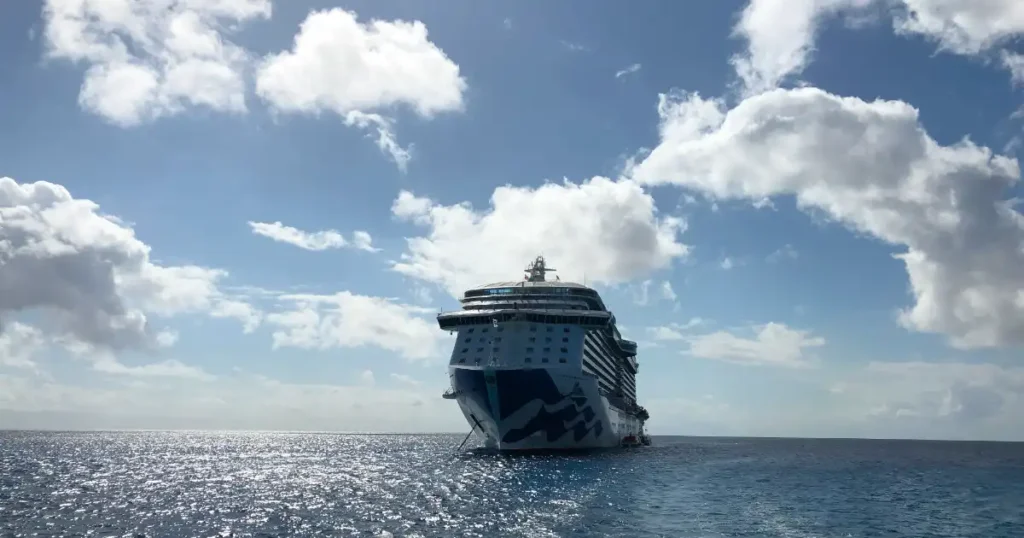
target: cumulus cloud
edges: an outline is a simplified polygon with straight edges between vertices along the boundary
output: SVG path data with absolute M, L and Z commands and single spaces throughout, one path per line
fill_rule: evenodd
M 271 0 L 186 0 L 138 1 L 46 0 L 43 12 L 47 56 L 73 61 L 87 66 L 78 101 L 83 108 L 119 125 L 132 126 L 160 117 L 180 113 L 192 105 L 227 112 L 245 112 L 245 69 L 249 60 L 246 51 L 225 39 L 230 30 L 253 19 L 270 18 Z
M 360 295 L 345 291 L 332 295 L 293 294 L 279 297 L 290 306 L 267 315 L 266 322 L 275 328 L 273 335 L 273 348 L 292 347 L 307 349 L 357 348 L 372 346 L 394 352 L 409 360 L 423 360 L 436 358 L 446 351 L 441 344 L 445 337 L 433 317 L 436 310 L 398 303 L 385 298 Z
M 1024 6 L 1018 0 L 900 0 L 903 9 L 897 12 L 895 26 L 898 31 L 922 35 L 936 41 L 942 49 L 961 54 L 977 54 L 987 49 L 1003 44 L 1024 32 Z
M 689 354 L 696 357 L 742 363 L 792 367 L 804 367 L 810 365 L 810 358 L 806 353 L 806 349 L 823 346 L 826 342 L 824 338 L 814 336 L 808 331 L 797 330 L 780 323 L 769 323 L 750 328 L 751 337 L 744 337 L 728 331 L 720 331 L 686 338 L 690 345 Z
M 259 312 L 249 305 L 222 292 L 217 285 L 228 274 L 224 271 L 196 266 L 161 266 L 150 261 L 150 247 L 135 237 L 133 230 L 115 217 L 101 214 L 98 205 L 87 199 L 76 199 L 62 186 L 44 182 L 20 184 L 9 178 L 0 178 L 0 319 L 27 313 L 43 313 L 48 330 L 75 338 L 88 345 L 111 349 L 155 345 L 156 334 L 149 326 L 149 315 L 170 316 L 186 313 L 205 313 L 212 316 L 238 319 L 251 331 L 259 322 Z
M 949 146 L 940 145 L 920 127 L 917 110 L 903 102 L 838 97 L 814 88 L 770 91 L 748 99 L 728 111 L 721 102 L 689 94 L 662 95 L 660 103 L 661 143 L 633 171 L 635 180 L 647 184 L 673 183 L 721 199 L 756 199 L 784 195 L 794 196 L 800 208 L 818 211 L 860 233 L 868 234 L 901 249 L 897 256 L 905 265 L 915 303 L 900 313 L 900 322 L 910 329 L 947 335 L 955 346 L 968 347 L 1024 344 L 1024 218 L 1006 197 L 1008 188 L 1017 182 L 1020 174 L 1017 162 L 965 140 Z
M 396 271 L 421 280 L 440 284 L 456 297 L 469 288 L 495 281 L 520 279 L 525 265 L 538 255 L 544 255 L 562 279 L 603 283 L 625 282 L 670 265 L 687 254 L 689 248 L 678 240 L 686 224 L 679 218 L 659 215 L 652 198 L 636 183 L 596 177 L 581 183 L 549 183 L 537 188 L 504 186 L 494 190 L 488 209 L 479 210 L 466 203 L 444 205 L 403 190 L 392 205 L 392 215 L 427 229 L 426 236 L 407 238 L 407 250 L 393 266 Z
M 854 21 L 872 9 L 892 12 L 894 31 L 907 35 L 919 35 L 935 42 L 940 50 L 965 55 L 976 55 L 999 47 L 1024 32 L 1024 5 L 1016 0 L 751 0 L 743 11 L 733 33 L 747 41 L 747 50 L 733 58 L 732 62 L 743 84 L 743 95 L 749 96 L 778 87 L 790 76 L 799 75 L 810 61 L 818 28 L 826 20 L 837 16 Z M 1013 55 L 1004 55 L 1004 65 L 1014 70 Z
M 307 250 L 316 251 L 341 248 L 347 246 L 361 250 L 375 252 L 379 249 L 372 247 L 372 238 L 366 231 L 356 231 L 351 241 L 345 239 L 341 233 L 332 229 L 313 232 L 309 232 L 285 225 L 278 221 L 270 223 L 249 221 L 248 223 L 253 233 L 280 242 L 286 243 Z
M 751 0 L 744 9 L 733 31 L 735 35 L 747 40 L 747 50 L 733 57 L 731 61 L 742 82 L 745 95 L 752 95 L 777 87 L 789 76 L 799 74 L 808 64 L 819 22 L 831 14 L 854 7 L 863 8 L 877 0 Z
M 265 58 L 258 67 L 256 85 L 257 94 L 279 112 L 313 114 L 329 111 L 340 115 L 347 124 L 375 133 L 378 147 L 387 154 L 404 170 L 411 156 L 410 150 L 399 145 L 396 140 L 391 119 L 380 113 L 404 106 L 423 118 L 430 118 L 439 113 L 463 110 L 466 85 L 457 65 L 429 39 L 426 26 L 421 22 L 371 20 L 361 23 L 354 12 L 335 8 L 310 13 L 302 24 L 291 49 Z

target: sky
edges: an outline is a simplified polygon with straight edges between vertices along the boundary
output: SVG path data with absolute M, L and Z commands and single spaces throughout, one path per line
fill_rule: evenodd
M 468 430 L 454 402 L 442 400 L 452 339 L 436 323 L 437 312 L 456 309 L 463 290 L 493 281 L 518 279 L 532 258 L 543 254 L 562 280 L 584 282 L 601 292 L 626 336 L 640 344 L 637 390 L 654 434 L 1024 440 L 1024 221 L 1019 160 L 1024 147 L 1024 9 L 1017 0 L 841 0 L 477 2 L 202 0 L 49 0 L 0 4 L 0 428 L 201 428 L 419 432 Z

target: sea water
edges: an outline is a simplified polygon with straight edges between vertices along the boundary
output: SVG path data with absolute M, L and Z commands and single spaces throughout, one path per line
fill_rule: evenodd
M 654 446 L 583 454 L 507 456 L 473 450 L 454 453 L 462 435 L 364 435 L 320 433 L 196 432 L 0 432 L 0 536 L 126 536 L 133 537 L 282 536 L 667 537 L 949 537 L 1024 538 L 1024 444 L 893 441 L 654 437 Z

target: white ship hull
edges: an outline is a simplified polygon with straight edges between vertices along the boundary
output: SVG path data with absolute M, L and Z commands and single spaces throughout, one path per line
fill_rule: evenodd
M 456 399 L 469 424 L 485 441 L 485 446 L 503 451 L 530 450 L 612 448 L 640 438 L 643 423 L 635 416 L 619 409 L 599 392 L 597 380 L 589 375 L 574 373 L 565 368 L 494 368 L 470 366 L 451 366 L 449 370 Z

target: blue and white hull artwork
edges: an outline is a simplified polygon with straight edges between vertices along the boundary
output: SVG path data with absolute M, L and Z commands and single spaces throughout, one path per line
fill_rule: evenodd
M 578 284 L 543 281 L 544 261 L 540 257 L 528 270 L 527 281 L 495 284 L 468 291 L 462 300 L 463 310 L 438 315 L 440 327 L 458 334 L 449 366 L 451 388 L 443 396 L 457 401 L 472 430 L 484 439 L 484 446 L 504 451 L 606 448 L 649 443 L 643 427 L 648 413 L 636 403 L 635 376 L 638 370 L 635 344 L 618 336 L 614 316 L 606 309 L 595 291 Z
M 504 450 L 576 449 L 616 447 L 627 437 L 640 435 L 640 422 L 634 417 L 628 417 L 611 406 L 606 398 L 599 395 L 596 379 L 570 375 L 553 369 L 486 369 L 451 367 L 451 374 L 455 396 L 468 423 L 484 436 L 486 446 Z

